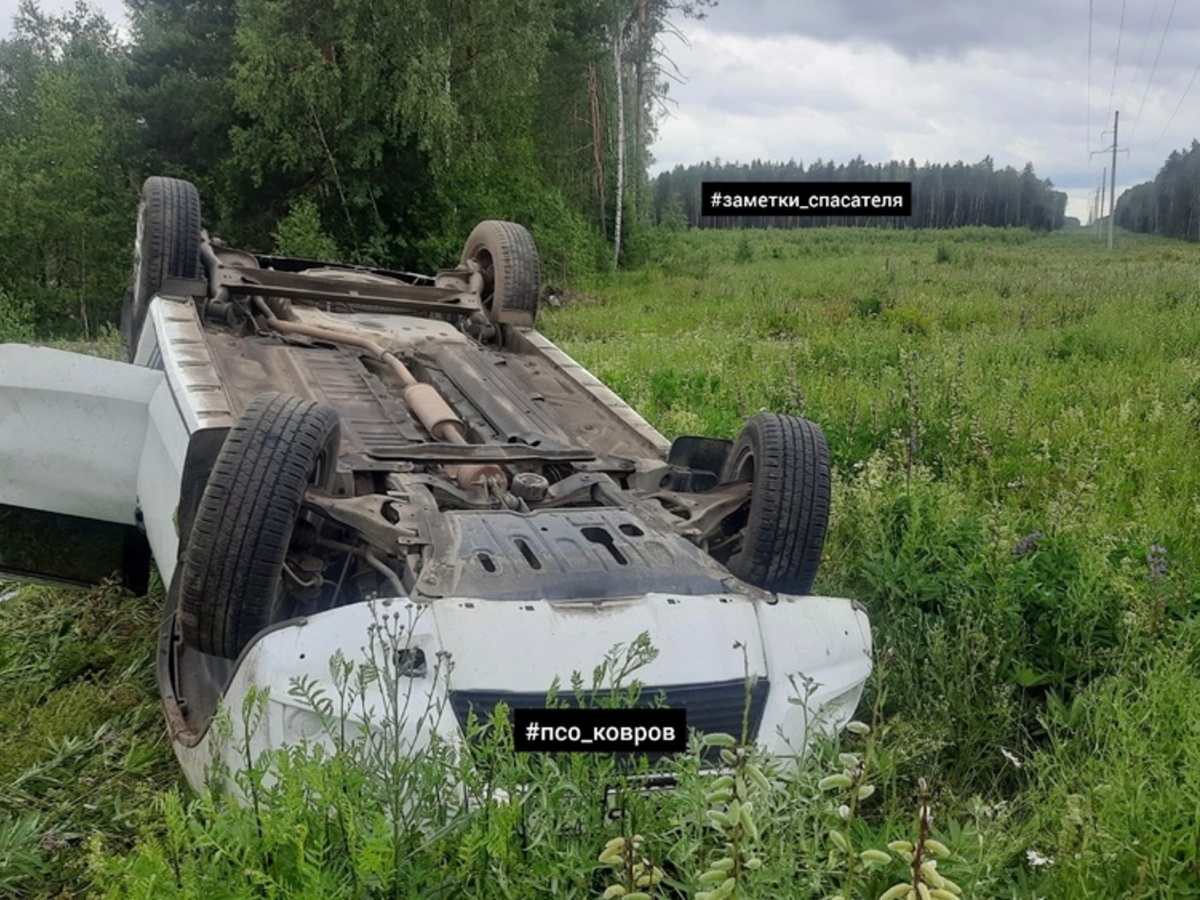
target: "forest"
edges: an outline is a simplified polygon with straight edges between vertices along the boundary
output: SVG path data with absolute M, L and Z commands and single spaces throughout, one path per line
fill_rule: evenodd
M 919 167 L 915 161 L 868 164 L 860 156 L 843 165 L 817 160 L 808 166 L 794 160 L 782 164 L 756 160 L 748 164 L 714 162 L 675 168 L 658 176 L 654 183 L 654 210 L 657 221 L 675 221 L 701 227 L 821 227 L 831 225 L 872 225 L 915 228 L 953 228 L 966 226 L 1023 227 L 1045 231 L 1064 227 L 1067 194 L 1055 190 L 1050 180 L 1038 179 L 1031 162 L 1020 172 L 1010 166 L 997 169 L 990 155 L 974 165 L 925 163 Z M 914 215 L 906 218 L 894 217 L 831 218 L 825 217 L 708 217 L 700 215 L 700 184 L 705 181 L 912 182 Z
M 1115 225 L 1136 232 L 1154 234 L 1194 241 L 1200 240 L 1200 142 L 1193 140 L 1190 148 L 1185 151 L 1172 151 L 1154 180 L 1138 185 L 1121 195 L 1117 203 Z
M 668 17 L 700 17 L 715 0 L 470 0 L 323 3 L 256 0 L 129 0 L 130 38 L 82 2 L 62 15 L 47 14 L 32 0 L 22 0 L 0 49 L 0 304 L 10 331 L 20 322 L 35 334 L 88 333 L 115 316 L 129 268 L 133 213 L 141 180 L 154 173 L 188 178 L 201 189 L 206 227 L 231 243 L 403 268 L 435 268 L 456 261 L 465 234 L 482 218 L 522 221 L 537 235 L 548 279 L 613 265 L 622 225 L 640 219 L 648 148 L 666 88 Z

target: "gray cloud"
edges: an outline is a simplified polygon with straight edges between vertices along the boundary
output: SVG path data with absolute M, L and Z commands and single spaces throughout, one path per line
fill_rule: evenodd
M 718 31 L 760 36 L 790 34 L 828 42 L 884 44 L 909 57 L 936 55 L 958 56 L 976 48 L 1000 49 L 1009 48 L 1087 52 L 1088 6 L 1081 0 L 1009 0 L 1001 5 L 992 0 L 906 0 L 902 3 L 895 0 L 722 0 L 709 14 L 707 22 Z M 1126 4 L 1124 29 L 1120 24 L 1121 4 L 1111 0 L 1095 0 L 1093 19 L 1093 52 L 1107 53 L 1110 76 L 1113 54 L 1120 32 L 1123 56 L 1139 56 L 1145 35 L 1154 32 L 1145 53 L 1148 66 L 1167 20 L 1169 5 L 1162 1 L 1157 9 L 1144 2 Z M 1176 4 L 1167 45 L 1174 45 L 1176 60 L 1188 55 L 1200 30 L 1200 8 L 1186 2 Z M 1149 17 L 1156 12 L 1153 27 Z
M 870 162 L 904 159 L 973 163 L 990 154 L 998 167 L 1029 163 L 1071 196 L 1071 214 L 1085 215 L 1089 196 L 1109 158 L 1088 153 L 1106 147 L 1114 108 L 1121 110 L 1121 145 L 1132 151 L 1118 159 L 1118 190 L 1154 177 L 1171 149 L 1190 145 L 1200 119 L 1200 77 L 1184 96 L 1198 62 L 1193 50 L 1200 38 L 1200 10 L 1178 2 L 1152 83 L 1148 81 L 1171 4 L 1162 1 L 1151 24 L 1152 4 L 1127 4 L 1124 28 L 1119 29 L 1120 2 L 1096 0 L 1089 110 L 1086 2 L 1014 0 L 998 12 L 992 4 L 885 3 L 874 0 L 787 3 L 776 0 L 726 0 L 706 21 L 680 23 L 694 41 L 675 55 L 690 82 L 671 89 L 679 104 L 676 121 L 664 122 L 654 152 L 664 167 L 709 159 L 846 160 L 860 154 Z M 1120 30 L 1120 65 L 1113 70 Z

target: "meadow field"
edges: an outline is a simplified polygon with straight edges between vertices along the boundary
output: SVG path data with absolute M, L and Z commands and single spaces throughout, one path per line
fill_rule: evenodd
M 1200 327 L 1200 246 L 1121 233 L 1112 253 L 1087 229 L 1043 235 L 1008 228 L 931 231 L 808 229 L 800 231 L 662 231 L 641 238 L 639 268 L 569 286 L 541 319 L 542 329 L 667 433 L 735 436 L 745 418 L 762 409 L 805 415 L 824 427 L 834 463 L 833 520 L 816 591 L 860 598 L 872 614 L 877 665 L 854 730 L 786 774 L 738 747 L 723 747 L 736 778 L 727 788 L 701 772 L 701 748 L 671 763 L 679 788 L 647 795 L 629 789 L 612 759 L 514 756 L 501 721 L 485 726 L 473 761 L 442 751 L 416 766 L 389 765 L 357 746 L 332 761 L 306 750 L 257 763 L 243 787 L 254 803 L 189 794 L 170 754 L 153 679 L 154 634 L 161 589 L 144 599 L 26 587 L 0 605 L 0 895 L 151 897 L 611 897 L 876 898 L 936 859 L 931 895 L 991 898 L 1200 897 Z M 630 685 L 645 649 L 635 637 L 609 660 L 580 660 L 582 694 L 595 683 Z M 472 797 L 449 802 L 438 785 L 455 770 Z

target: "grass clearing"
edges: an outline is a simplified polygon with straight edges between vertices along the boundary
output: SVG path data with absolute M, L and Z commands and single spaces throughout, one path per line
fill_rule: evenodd
M 737 883 L 743 897 L 880 895 L 903 867 L 852 863 L 858 852 L 917 837 L 922 778 L 927 786 L 933 833 L 955 854 L 941 865 L 968 897 L 1200 897 L 1195 801 L 1199 724 L 1200 572 L 1200 247 L 1123 234 L 1113 255 L 1086 230 L 1042 236 L 1012 229 L 917 232 L 823 229 L 792 232 L 661 233 L 645 267 L 577 285 L 562 308 L 544 312 L 541 328 L 666 432 L 734 436 L 747 416 L 761 409 L 804 414 L 824 426 L 835 464 L 834 518 L 817 590 L 859 597 L 871 610 L 881 671 L 863 705 L 879 714 L 869 741 L 848 735 L 840 752 L 857 753 L 874 790 L 846 819 L 837 815 L 844 798 L 817 785 L 848 763 L 821 747 L 798 776 L 754 798 L 759 867 Z M 398 844 L 369 806 L 351 806 L 355 842 L 328 825 L 299 786 L 271 797 L 268 855 L 245 811 L 183 792 L 166 744 L 153 681 L 154 622 L 160 600 L 25 588 L 0 609 L 0 893 L 51 896 L 89 891 L 112 896 L 307 896 L 601 896 L 615 870 L 597 855 L 629 826 L 663 876 L 652 897 L 695 896 L 728 837 L 703 824 L 712 784 L 685 765 L 680 791 L 654 801 L 630 800 L 633 820 L 613 822 L 598 814 L 609 775 L 587 760 L 515 758 L 497 735 L 494 785 L 537 785 L 525 803 L 476 805 L 434 840 L 406 831 L 404 867 L 390 865 Z M 333 776 L 327 763 L 299 755 L 287 763 L 311 784 Z M 838 850 L 829 831 L 844 833 L 853 853 Z

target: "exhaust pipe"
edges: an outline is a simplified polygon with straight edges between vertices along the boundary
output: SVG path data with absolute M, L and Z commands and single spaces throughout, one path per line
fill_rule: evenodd
M 458 445 L 467 445 L 465 425 L 433 385 L 420 382 L 394 353 L 365 335 L 333 330 L 313 325 L 279 319 L 261 297 L 255 297 L 255 303 L 266 317 L 269 327 L 281 333 L 308 337 L 362 349 L 389 366 L 404 386 L 402 397 L 407 407 L 435 440 Z M 497 464 L 461 464 L 445 466 L 447 472 L 462 490 L 483 489 L 492 481 L 500 491 L 507 490 L 508 480 L 504 470 Z

